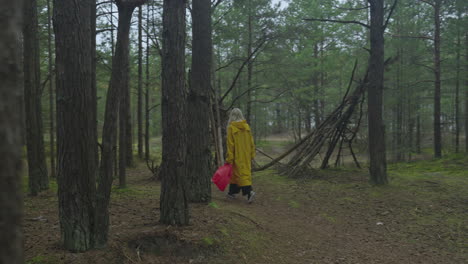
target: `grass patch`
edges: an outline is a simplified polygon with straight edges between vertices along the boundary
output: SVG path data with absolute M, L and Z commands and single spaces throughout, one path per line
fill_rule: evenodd
M 296 209 L 300 207 L 300 205 L 297 201 L 291 200 L 289 202 L 289 206 Z
M 201 239 L 203 240 L 202 241 L 205 245 L 210 246 L 214 245 L 215 243 L 215 239 L 210 237 L 205 237 Z
M 144 190 L 127 187 L 125 188 L 120 188 L 117 186 L 113 186 L 112 189 L 111 194 L 112 198 L 117 198 L 136 197 L 145 197 L 149 195 L 154 195 L 154 193 L 147 190 Z
M 321 213 L 320 216 L 329 222 L 335 224 L 337 221 L 336 217 L 328 215 L 327 213 Z
M 297 184 L 295 180 L 279 174 L 274 170 L 273 169 L 269 169 L 267 170 L 262 171 L 258 172 L 255 172 L 253 176 L 255 182 L 256 181 L 268 182 L 273 185 L 278 186 L 288 186 L 293 184 Z
M 208 205 L 208 206 L 213 208 L 218 209 L 220 208 L 218 204 L 214 202 L 210 202 Z
M 223 227 L 219 228 L 219 230 L 221 233 L 222 234 L 227 237 L 229 236 L 229 233 L 227 228 L 226 227 Z
M 468 168 L 468 156 L 461 154 L 448 154 L 444 158 L 393 164 L 389 165 L 389 174 L 391 178 L 390 186 L 394 196 L 399 195 L 398 199 L 402 202 L 402 210 L 407 210 L 404 218 L 406 231 L 399 234 L 408 241 L 422 237 L 426 240 L 453 252 L 468 251 L 466 236 L 468 232 L 468 215 L 466 211 L 468 192 L 468 176 L 466 172 Z
M 255 142 L 255 143 L 257 147 L 267 148 L 278 147 L 285 147 L 293 143 L 291 142 L 286 140 L 284 141 L 279 141 L 263 140 L 259 140 Z
M 268 237 L 268 233 L 263 232 L 259 231 L 257 226 L 251 222 L 239 217 L 232 217 L 229 221 L 229 228 L 230 234 L 229 238 L 225 238 L 221 240 L 223 245 L 224 250 L 232 253 L 229 254 L 237 255 L 241 252 L 245 253 L 247 258 L 255 258 L 264 251 L 264 249 L 269 247 L 268 244 L 271 241 Z

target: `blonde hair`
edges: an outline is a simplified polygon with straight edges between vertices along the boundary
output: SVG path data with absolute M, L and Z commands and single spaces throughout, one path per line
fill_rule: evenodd
M 228 127 L 231 122 L 236 122 L 240 121 L 245 120 L 244 115 L 243 117 L 242 111 L 238 108 L 234 108 L 230 111 L 228 123 Z

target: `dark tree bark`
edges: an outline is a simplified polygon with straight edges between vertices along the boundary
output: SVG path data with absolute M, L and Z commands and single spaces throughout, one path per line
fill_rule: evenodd
M 118 160 L 119 158 L 118 166 L 119 188 L 126 188 L 126 168 L 128 164 L 127 159 L 127 144 L 130 144 L 127 141 L 127 128 L 126 119 L 127 97 L 128 94 L 126 90 L 125 85 L 123 85 L 120 90 L 119 116 L 119 123 L 118 121 L 119 129 L 119 144 L 118 153 L 119 151 Z M 119 16 L 119 23 L 120 25 L 120 20 L 124 19 Z M 117 39 L 119 38 L 119 34 L 117 34 Z M 128 87 L 128 80 L 127 85 Z
M 146 40 L 146 56 L 145 60 L 146 62 L 145 69 L 146 73 L 145 92 L 145 160 L 147 161 L 149 160 L 150 152 L 150 135 L 149 131 L 150 127 L 150 118 L 149 101 L 150 93 L 149 95 L 150 82 L 149 59 L 149 53 L 150 49 L 149 40 L 149 33 L 147 33 Z M 149 8 L 147 11 L 146 23 L 147 28 L 147 32 L 149 32 Z
M 92 134 L 88 136 L 92 137 L 95 143 L 93 149 L 93 153 L 94 155 L 90 157 L 94 161 L 96 165 L 96 170 L 99 166 L 99 153 L 98 144 L 97 121 L 97 91 L 96 68 L 97 59 L 96 46 L 96 20 L 97 16 L 96 12 L 97 12 L 96 0 L 89 0 L 91 7 L 90 13 L 91 23 L 90 28 L 92 36 L 91 38 L 92 54 L 91 68 L 92 76 L 92 92 L 91 96 L 93 97 L 93 103 L 91 109 L 91 114 L 94 120 L 90 120 L 92 129 L 91 128 Z
M 187 170 L 190 184 L 189 189 L 189 200 L 192 202 L 207 202 L 211 200 L 211 184 L 210 180 L 212 171 L 211 168 L 212 157 L 211 152 L 210 127 L 210 98 L 211 76 L 212 50 L 211 4 L 210 0 L 193 1 L 192 8 L 192 29 L 193 33 L 192 48 L 192 73 L 190 89 L 188 100 L 188 127 L 187 142 L 189 142 L 187 156 Z
M 421 149 L 421 124 L 420 115 L 418 114 L 416 118 L 416 152 L 419 154 L 421 154 L 422 150 Z
M 249 124 L 251 123 L 252 111 L 252 88 L 253 66 L 253 61 L 249 60 L 247 67 L 247 90 L 248 88 L 247 97 L 247 106 L 246 119 Z M 252 9 L 251 2 L 253 0 L 248 0 L 248 36 L 247 55 L 248 59 L 250 57 L 253 51 L 253 27 L 252 23 L 253 23 Z
M 403 115 L 404 111 L 403 102 L 404 101 L 403 94 L 404 94 L 403 89 L 403 85 L 401 84 L 402 74 L 403 60 L 402 62 L 403 54 L 402 56 L 403 50 L 400 46 L 402 42 L 398 42 L 397 51 L 397 55 L 396 55 L 398 59 L 396 73 L 396 93 L 397 98 L 396 111 L 396 127 L 395 134 L 396 138 L 395 142 L 396 146 L 396 154 L 395 158 L 397 162 L 403 161 L 404 157 L 403 130 Z M 398 20 L 397 24 L 398 30 L 398 34 L 400 31 L 400 20 Z
M 434 152 L 435 158 L 442 158 L 442 148 L 441 125 L 441 82 L 440 47 L 440 16 L 441 0 L 434 0 L 434 20 L 435 24 L 434 39 L 434 69 L 435 79 L 434 102 Z
M 456 62 L 456 71 L 455 104 L 455 152 L 457 153 L 459 152 L 460 138 L 460 102 L 459 98 L 460 90 L 460 57 L 461 41 L 459 32 L 458 31 L 457 40 Z
M 143 106 L 143 71 L 142 66 L 143 60 L 143 46 L 142 48 L 143 41 L 142 37 L 143 21 L 143 13 L 141 5 L 138 10 L 138 83 L 137 106 L 137 127 L 138 129 L 137 134 L 137 138 L 138 146 L 137 144 L 138 152 L 138 157 L 143 160 L 143 112 L 142 114 Z
M 119 14 L 119 22 L 118 26 L 116 48 L 114 57 L 112 61 L 112 68 L 111 77 L 107 94 L 102 141 L 102 152 L 97 195 L 97 205 L 95 241 L 96 247 L 103 247 L 107 244 L 109 227 L 109 213 L 108 211 L 114 170 L 116 161 L 114 153 L 116 148 L 117 138 L 118 116 L 122 99 L 122 92 L 129 83 L 129 39 L 130 23 L 134 9 L 145 2 L 145 0 L 140 0 L 128 1 L 118 0 L 117 3 Z M 125 161 L 125 152 L 120 152 L 120 162 Z M 120 166 L 120 171 L 123 167 L 125 171 L 125 166 Z M 120 184 L 125 183 L 121 178 Z
M 114 21 L 113 23 L 114 15 L 114 9 L 113 11 L 114 5 L 114 1 L 110 1 L 110 14 L 111 38 L 111 55 L 113 56 L 115 55 L 115 51 L 114 34 Z
M 23 16 L 22 1 L 0 0 L 0 88 L 0 176 L 0 232 L 1 236 L 0 243 L 0 263 L 16 264 L 20 264 L 24 263 L 22 230 L 21 226 L 22 216 L 21 174 L 22 160 L 22 131 L 21 104 L 18 104 L 22 96 L 22 87 L 20 59 L 21 49 L 19 42 L 21 34 L 21 25 Z
M 161 190 L 160 207 L 161 212 L 160 221 L 165 224 L 176 225 L 187 225 L 189 222 L 189 212 L 187 200 L 187 181 L 186 154 L 187 150 L 186 135 L 186 101 L 185 72 L 185 20 L 186 0 L 164 0 L 163 7 L 163 46 L 162 69 L 162 145 L 161 184 Z
M 462 40 L 460 25 L 457 25 L 457 36 L 456 59 L 456 67 L 455 100 L 455 126 L 456 131 L 455 136 L 455 152 L 459 153 L 460 147 L 460 137 L 461 127 L 460 120 L 461 122 L 460 113 L 460 83 L 461 61 L 461 53 L 462 49 L 461 38 Z M 458 20 L 461 21 L 461 12 L 457 12 Z
M 54 109 L 55 107 L 54 101 L 55 97 L 54 96 L 53 81 L 55 74 L 53 67 L 52 30 L 52 11 L 51 0 L 47 0 L 47 16 L 48 22 L 47 26 L 48 32 L 48 62 L 49 82 L 49 110 L 50 126 L 49 130 L 50 142 L 50 161 L 51 171 L 50 175 L 52 178 L 56 178 L 56 162 L 55 145 L 56 147 L 55 140 L 55 118 L 56 118 Z
M 468 154 L 468 77 L 467 79 L 465 75 L 465 152 L 467 152 Z M 468 33 L 466 33 L 465 36 L 465 72 L 468 72 Z
M 371 46 L 369 68 L 368 99 L 368 122 L 369 144 L 370 166 L 370 182 L 377 185 L 388 184 L 386 168 L 385 135 L 385 130 L 382 118 L 383 94 L 384 60 L 384 28 L 383 24 L 384 18 L 384 7 L 383 0 L 369 0 L 370 6 L 370 44 Z
M 96 142 L 94 137 L 95 133 L 93 123 L 96 119 L 94 115 L 93 108 L 96 102 L 93 93 L 93 81 L 92 64 L 93 50 L 92 41 L 93 35 L 91 29 L 91 13 L 93 1 L 55 0 L 54 5 L 54 25 L 56 49 L 57 131 L 58 155 L 58 169 L 57 173 L 60 223 L 62 240 L 66 249 L 76 252 L 84 251 L 92 248 L 94 243 L 95 201 L 96 190 L 95 185 L 96 164 L 94 159 Z
M 129 64 L 128 59 L 125 60 L 127 61 L 124 65 L 120 65 L 120 67 L 124 67 L 127 76 L 121 80 L 124 80 L 124 84 L 121 88 L 121 97 L 119 115 L 119 127 L 120 125 L 119 134 L 119 184 L 121 188 L 126 186 L 126 169 L 124 168 L 133 166 L 133 135 L 131 113 L 131 95 L 129 81 L 130 83 Z M 137 7 L 134 3 L 141 2 L 145 2 L 142 0 L 132 0 L 128 1 L 120 0 L 116 2 L 118 7 L 119 17 L 119 27 L 128 27 L 128 33 L 125 33 L 128 39 L 126 49 L 127 57 L 129 57 L 129 35 L 132 15 L 135 8 Z M 121 12 L 124 17 L 120 18 Z M 130 12 L 130 16 L 128 16 L 128 12 Z M 124 11 L 121 9 L 127 9 Z
M 126 156 L 126 167 L 130 167 L 134 166 L 133 155 L 133 131 L 132 127 L 131 108 L 131 100 L 130 85 L 128 85 L 126 90 L 124 99 L 123 103 L 124 109 L 124 119 L 122 119 L 123 124 L 125 124 L 125 132 L 126 140 L 125 144 Z
M 315 63 L 316 70 L 314 70 L 312 81 L 314 88 L 313 88 L 315 100 L 314 98 L 313 102 L 314 120 L 315 126 L 313 127 L 317 128 L 319 127 L 321 122 L 320 107 L 320 100 L 318 99 L 319 93 L 319 77 L 318 66 L 319 54 L 318 43 L 315 43 L 314 48 L 314 55 L 313 55 L 316 62 Z M 306 123 L 306 129 L 307 133 L 310 133 L 311 129 L 311 125 L 309 123 L 308 127 Z M 310 112 L 307 120 L 310 122 Z
M 140 5 L 146 1 L 141 0 L 127 1 L 119 0 L 117 3 L 119 16 L 116 53 L 113 60 L 119 60 L 117 64 L 113 63 L 113 67 L 118 67 L 114 70 L 122 74 L 120 77 L 119 89 L 120 94 L 119 115 L 119 188 L 126 188 L 126 167 L 133 165 L 132 134 L 130 103 L 130 88 L 129 84 L 130 78 L 129 60 L 130 38 L 129 39 L 131 21 L 133 12 L 137 6 L 136 3 Z M 121 46 L 118 50 L 119 43 Z
M 24 91 L 26 122 L 26 135 L 29 181 L 29 190 L 31 195 L 35 196 L 42 190 L 48 189 L 48 175 L 44 149 L 42 117 L 41 96 L 40 61 L 38 31 L 37 0 L 29 0 L 24 2 L 24 27 L 23 31 L 24 43 L 24 58 L 23 62 L 24 72 Z

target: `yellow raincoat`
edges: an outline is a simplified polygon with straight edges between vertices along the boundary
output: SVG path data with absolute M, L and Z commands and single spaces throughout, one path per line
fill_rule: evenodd
M 252 185 L 251 168 L 251 163 L 256 154 L 254 142 L 251 132 L 250 127 L 245 120 L 241 121 L 233 122 L 228 126 L 227 139 L 227 157 L 226 162 L 233 165 L 233 174 L 230 183 L 233 184 L 237 184 L 239 187 Z

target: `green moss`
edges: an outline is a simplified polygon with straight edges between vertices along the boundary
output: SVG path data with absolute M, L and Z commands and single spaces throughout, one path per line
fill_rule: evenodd
M 229 237 L 229 233 L 227 228 L 226 227 L 223 227 L 219 228 L 219 230 L 223 235 L 227 237 L 228 235 Z
M 381 190 L 377 189 L 373 189 L 369 192 L 369 196 L 375 198 L 379 198 L 383 196 L 383 192 Z
M 264 148 L 275 147 L 284 147 L 290 145 L 292 142 L 286 140 L 284 141 L 280 141 L 264 140 L 260 140 L 254 143 L 257 145 L 255 146 Z
M 289 206 L 293 208 L 297 208 L 296 209 L 300 207 L 300 205 L 297 201 L 291 200 L 289 202 Z
M 246 248 L 250 249 L 244 253 L 248 254 L 256 254 L 263 251 L 269 241 L 268 234 L 264 232 L 258 232 L 258 227 L 254 223 L 245 220 L 245 218 L 234 217 L 230 219 L 229 229 L 232 235 L 233 243 L 241 245 Z
M 139 198 L 143 197 L 156 196 L 158 195 L 158 191 L 148 187 L 141 187 L 137 188 L 133 187 L 120 188 L 117 186 L 113 186 L 112 190 L 111 195 L 114 198 L 137 197 Z
M 51 179 L 49 182 L 49 190 L 55 193 L 58 191 L 58 185 L 56 180 L 55 179 Z
M 278 174 L 279 173 L 272 169 L 267 169 L 269 170 L 266 170 L 254 173 L 253 178 L 254 176 L 254 181 L 261 181 L 270 183 L 276 186 L 280 185 L 280 186 L 296 184 L 296 181 L 285 176 Z
M 207 205 L 213 208 L 218 209 L 220 208 L 218 204 L 214 202 L 211 202 Z
M 319 215 L 329 222 L 334 224 L 334 223 L 338 222 L 337 221 L 336 217 L 328 215 L 327 213 L 322 213 Z
M 351 197 L 343 197 L 338 199 L 346 203 L 356 203 L 357 201 L 355 198 Z
M 201 239 L 203 240 L 202 241 L 205 245 L 210 246 L 214 245 L 215 241 L 213 238 L 209 237 L 205 237 Z
M 58 258 L 54 256 L 50 256 L 38 255 L 27 261 L 26 260 L 26 264 L 55 264 L 60 263 Z

